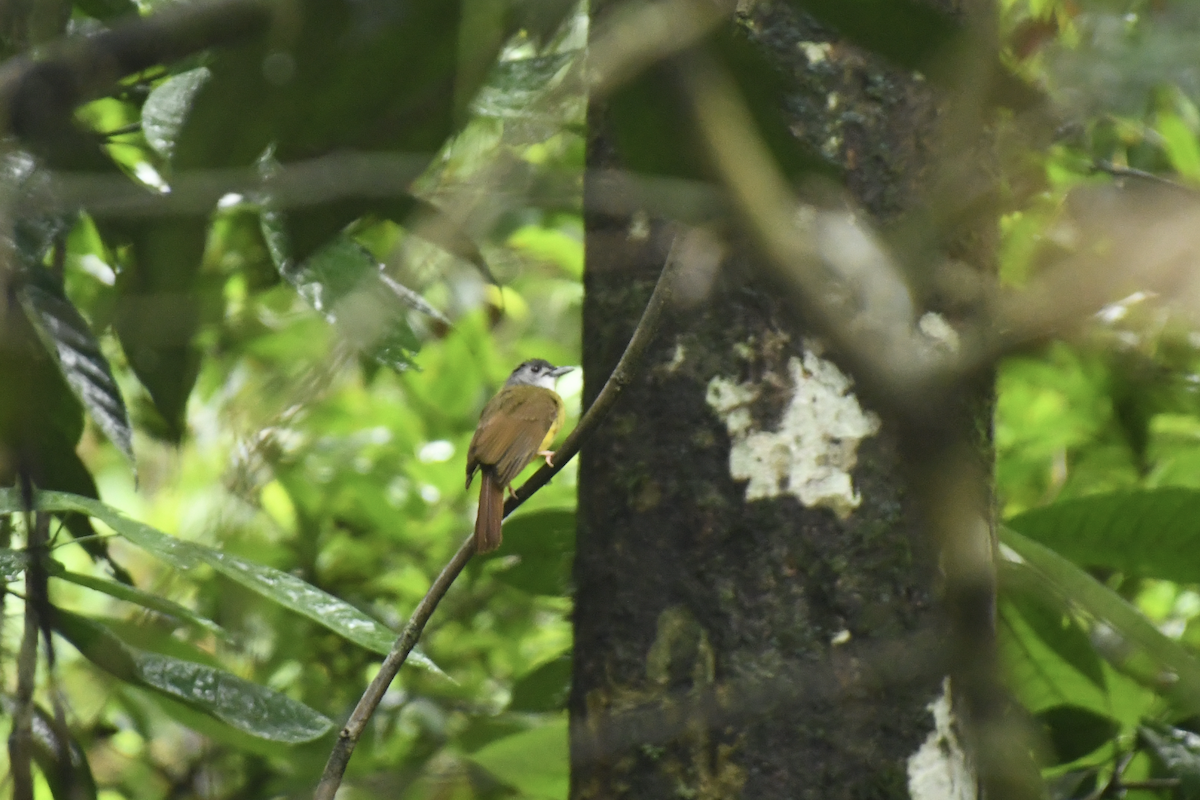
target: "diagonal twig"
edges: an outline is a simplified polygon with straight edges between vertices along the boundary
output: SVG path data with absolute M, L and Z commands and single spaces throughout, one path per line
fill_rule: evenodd
M 474 536 L 470 535 L 463 543 L 437 577 L 415 610 L 339 734 L 314 795 L 314 800 L 333 800 L 357 743 L 387 689 L 419 639 L 425 626 L 442 598 L 475 552 Z M 680 268 L 672 246 L 650 298 L 621 358 L 596 399 L 584 414 L 580 422 L 557 451 L 553 466 L 545 465 L 509 497 L 504 507 L 504 517 L 508 516 L 542 487 L 577 454 L 583 441 L 593 432 L 615 403 L 622 391 L 632 380 L 657 332 L 662 313 L 671 296 L 674 277 Z

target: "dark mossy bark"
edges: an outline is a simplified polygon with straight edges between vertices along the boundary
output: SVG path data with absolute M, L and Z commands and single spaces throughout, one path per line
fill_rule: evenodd
M 937 655 L 944 622 L 936 604 L 937 559 L 906 487 L 899 439 L 888 425 L 861 442 L 852 476 L 862 502 L 846 517 L 786 496 L 746 501 L 746 483 L 731 478 L 729 429 L 705 398 L 716 376 L 764 387 L 749 408 L 757 429 L 771 430 L 790 401 L 789 363 L 814 345 L 811 330 L 765 278 L 750 247 L 733 243 L 702 302 L 670 308 L 642 369 L 581 455 L 576 585 L 574 682 L 572 696 L 572 798 L 897 798 L 908 796 L 908 761 L 934 728 L 928 705 L 941 691 L 946 668 Z M 857 202 L 885 225 L 913 207 L 928 188 L 940 105 L 926 81 L 836 40 L 831 32 L 777 3 L 758 3 L 736 23 L 794 88 L 781 102 L 793 132 L 836 165 Z M 591 402 L 618 361 L 664 264 L 673 234 L 666 224 L 587 211 L 584 334 L 585 403 Z M 606 129 L 604 108 L 592 107 L 588 170 L 624 166 Z M 991 242 L 975 235 L 935 245 L 977 260 Z

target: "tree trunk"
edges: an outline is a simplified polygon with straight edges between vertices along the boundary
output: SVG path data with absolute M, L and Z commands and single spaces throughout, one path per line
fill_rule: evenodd
M 948 626 L 936 600 L 937 553 L 906 484 L 900 437 L 856 392 L 844 366 L 767 279 L 750 246 L 730 235 L 724 245 L 698 237 L 687 245 L 722 253 L 715 271 L 692 270 L 633 383 L 581 454 L 576 586 L 574 683 L 572 693 L 572 798 L 814 798 L 975 797 L 975 777 L 953 721 L 945 664 L 937 657 Z M 841 166 L 857 203 L 885 222 L 912 208 L 928 188 L 939 106 L 926 81 L 855 48 L 780 3 L 758 3 L 737 23 L 793 83 L 787 106 L 791 130 Z M 592 106 L 588 160 L 584 334 L 585 404 L 594 398 L 620 357 L 671 249 L 675 230 L 646 213 L 613 214 L 611 194 L 600 201 L 599 171 L 623 167 L 602 107 Z M 971 263 L 986 263 L 990 239 L 972 239 Z

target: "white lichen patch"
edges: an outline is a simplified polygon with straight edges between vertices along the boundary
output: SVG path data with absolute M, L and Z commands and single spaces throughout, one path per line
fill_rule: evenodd
M 746 500 L 767 499 L 790 493 L 808 507 L 827 507 L 843 518 L 862 502 L 849 474 L 857 462 L 857 449 L 861 440 L 880 431 L 879 416 L 862 409 L 851 390 L 851 381 L 833 363 L 823 360 L 806 347 L 803 358 L 790 358 L 788 379 L 793 393 L 776 430 L 756 430 L 749 406 L 758 398 L 767 380 L 756 384 L 740 383 L 718 376 L 708 383 L 706 401 L 723 420 L 733 441 L 730 456 L 730 473 L 735 480 L 747 480 Z
M 909 795 L 914 800 L 977 800 L 976 779 L 972 765 L 955 729 L 949 677 L 943 681 L 942 694 L 926 706 L 934 717 L 934 728 L 920 747 L 908 760 L 907 767 Z

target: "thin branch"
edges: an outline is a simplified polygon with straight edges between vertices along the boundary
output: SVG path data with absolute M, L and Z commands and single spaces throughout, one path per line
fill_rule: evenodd
M 1163 185 L 1195 197 L 1200 194 L 1200 190 L 1151 172 L 1129 167 L 1123 167 L 1104 160 L 1096 159 L 1092 165 L 1092 171 L 1107 174 L 1116 178 L 1134 178 Z
M 474 535 L 467 538 L 438 576 L 415 610 L 340 733 L 314 795 L 315 800 L 333 800 L 355 747 L 375 709 L 421 635 L 425 626 L 442 598 L 475 552 Z M 549 481 L 578 452 L 581 445 L 596 428 L 638 371 L 648 347 L 656 335 L 663 310 L 671 295 L 673 280 L 679 266 L 672 247 L 649 301 L 621 359 L 594 402 L 584 414 L 580 422 L 556 452 L 554 467 L 544 465 L 507 500 L 504 510 L 505 518 Z
M 29 562 L 25 572 L 24 628 L 17 664 L 17 684 L 13 717 L 13 728 L 9 742 L 10 768 L 13 780 L 13 800 L 33 800 L 34 793 L 32 779 L 34 692 L 36 682 L 37 648 L 40 631 L 45 621 L 40 618 L 39 597 L 45 582 L 44 551 L 50 515 L 42 514 L 31 515 L 26 514 L 27 551 Z

